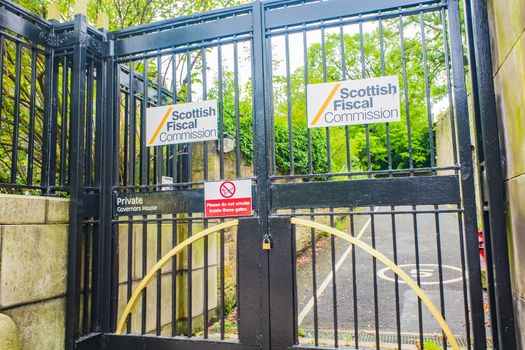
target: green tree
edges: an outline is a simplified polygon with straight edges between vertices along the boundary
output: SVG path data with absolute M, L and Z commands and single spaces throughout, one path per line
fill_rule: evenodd
M 19 87 L 17 91 L 17 45 L 5 35 L 3 43 L 2 58 L 2 77 L 0 113 L 0 183 L 10 183 L 13 160 L 13 141 L 16 133 L 15 142 L 17 149 L 16 183 L 25 184 L 40 185 L 43 137 L 45 68 L 44 64 L 45 58 L 43 53 L 36 51 L 35 69 L 34 114 L 34 123 L 30 121 L 32 65 L 31 50 L 21 45 Z M 99 13 L 107 13 L 110 19 L 109 30 L 116 30 L 168 18 L 173 18 L 213 9 L 236 5 L 247 1 L 245 0 L 166 0 L 88 0 L 87 19 L 93 25 Z M 65 134 L 67 139 L 67 123 L 63 123 L 68 116 L 63 114 L 63 105 L 66 101 L 62 99 L 62 66 L 60 66 L 57 85 L 59 89 L 57 101 L 57 149 L 59 150 L 62 144 L 60 135 Z M 47 8 L 52 0 L 16 0 L 16 2 L 32 12 L 43 17 L 47 17 Z M 57 0 L 63 22 L 72 20 L 74 13 L 74 0 Z M 153 86 L 156 82 L 157 68 L 154 61 L 150 60 L 148 66 L 148 76 Z M 61 176 L 60 166 L 67 167 L 67 159 L 61 160 L 57 150 L 57 177 Z M 18 120 L 18 132 L 15 133 L 15 106 L 16 98 L 20 98 Z M 30 155 L 31 141 L 30 134 L 34 134 L 34 152 L 31 159 Z M 140 73 L 144 69 L 139 62 L 135 66 L 136 72 Z M 181 85 L 179 95 L 185 96 L 186 85 Z M 197 68 L 198 60 L 194 60 L 192 66 Z M 65 181 L 64 177 L 59 179 L 60 183 Z M 32 171 L 28 170 L 31 163 L 33 167 Z M 34 175 L 32 179 L 28 179 L 30 174 Z M 62 175 L 67 177 L 67 170 Z M 63 147 L 69 147 L 66 142 Z M 183 60 L 178 64 L 184 64 Z
M 413 167 L 426 167 L 431 165 L 430 138 L 433 120 L 429 121 L 427 110 L 427 88 L 425 84 L 425 61 L 423 55 L 422 35 L 419 29 L 419 16 L 411 16 L 404 24 L 404 61 L 402 53 L 399 22 L 395 20 L 385 20 L 382 24 L 382 42 L 378 25 L 374 30 L 364 31 L 361 44 L 359 31 L 354 34 L 344 34 L 342 39 L 339 33 L 327 34 L 325 38 L 324 57 L 322 43 L 312 43 L 307 50 L 308 84 L 325 82 L 359 79 L 384 75 L 399 75 L 403 99 L 405 82 L 402 76 L 405 72 L 408 92 L 410 143 L 407 125 L 407 115 L 404 101 L 402 99 L 402 122 L 390 123 L 389 128 L 392 165 L 393 169 L 404 169 L 409 167 L 409 143 L 412 149 Z M 425 31 L 426 65 L 428 72 L 428 97 L 433 106 L 448 96 L 443 40 L 439 14 L 424 15 Z M 372 124 L 367 127 L 361 126 L 352 126 L 348 127 L 352 164 L 360 170 L 368 169 L 367 138 L 367 128 L 370 154 L 370 166 L 372 170 L 383 170 L 388 169 L 387 133 L 385 124 Z M 274 98 L 276 123 L 286 123 L 289 103 L 291 107 L 293 128 L 306 126 L 305 67 L 301 67 L 290 73 L 290 100 L 286 99 L 287 76 L 274 76 L 273 81 L 276 98 Z M 331 165 L 333 171 L 348 171 L 346 156 L 346 132 L 344 127 L 331 127 L 330 132 Z
M 253 141 L 252 87 L 250 79 L 243 88 L 242 85 L 238 92 L 239 100 L 237 113 L 235 103 L 235 84 L 233 72 L 224 72 L 222 82 L 223 96 L 222 100 L 223 108 L 224 133 L 235 139 L 236 133 L 237 117 L 238 115 L 240 150 L 245 161 L 252 162 L 254 146 Z M 289 157 L 289 137 L 287 124 L 278 119 L 273 126 L 276 171 L 289 174 L 291 165 Z M 293 128 L 294 172 L 300 174 L 308 173 L 308 145 L 306 125 L 297 125 Z M 312 150 L 312 172 L 323 173 L 327 171 L 326 152 L 326 147 L 317 147 Z M 324 139 L 322 130 L 312 130 L 311 135 L 312 144 L 324 144 Z M 219 82 L 215 81 L 208 94 L 209 99 L 219 99 L 218 87 Z
M 428 73 L 428 87 L 430 102 L 434 105 L 447 98 L 448 86 L 440 14 L 424 14 L 426 37 L 426 62 L 423 58 L 423 48 L 418 15 L 406 17 L 404 24 L 404 56 L 401 47 L 399 20 L 395 19 L 384 20 L 381 33 L 378 28 L 363 30 L 362 41 L 356 24 L 341 37 L 338 32 L 327 30 L 324 49 L 320 43 L 311 43 L 307 48 L 307 61 L 308 77 L 305 81 L 305 66 L 292 70 L 290 77 L 273 74 L 274 117 L 273 126 L 276 171 L 287 174 L 291 172 L 290 141 L 293 149 L 293 172 L 297 174 L 335 172 L 344 172 L 350 170 L 368 170 L 383 170 L 388 168 L 388 142 L 390 146 L 393 169 L 404 169 L 410 166 L 410 147 L 414 168 L 431 166 L 430 138 L 433 133 L 427 110 L 427 87 L 424 79 L 426 66 Z M 306 84 L 381 76 L 382 75 L 399 75 L 402 93 L 406 85 L 402 77 L 406 74 L 407 103 L 410 107 L 408 116 L 403 97 L 401 122 L 388 124 L 389 134 L 384 124 L 330 128 L 329 134 L 323 129 L 308 129 L 306 123 Z M 100 11 L 110 14 L 112 30 L 244 2 L 245 0 L 160 1 L 154 0 L 100 0 L 88 2 L 88 18 L 93 23 Z M 0 140 L 0 158 L 5 170 L 9 168 L 11 153 L 12 122 L 15 94 L 15 46 L 7 40 L 4 52 L 4 76 L 2 87 L 3 105 L 0 117 L 0 128 L 4 125 Z M 246 162 L 253 161 L 252 88 L 249 82 L 239 90 L 240 149 Z M 22 140 L 19 151 L 19 174 L 26 168 L 29 122 L 30 74 L 24 69 L 21 78 L 21 122 Z M 224 131 L 235 136 L 236 120 L 233 73 L 225 72 L 223 78 Z M 37 61 L 36 115 L 43 115 L 43 55 Z M 48 1 L 18 0 L 30 10 L 44 15 Z M 64 19 L 71 19 L 73 0 L 59 0 Z M 202 62 L 198 52 L 190 55 L 192 72 L 201 70 Z M 150 60 L 148 66 L 148 76 L 155 87 L 157 71 L 156 63 Z M 185 99 L 187 84 L 180 69 L 178 96 Z M 217 80 L 209 88 L 209 98 L 218 97 Z M 22 61 L 23 68 L 30 65 L 30 53 L 25 51 Z M 37 119 L 35 136 L 42 135 L 41 117 Z M 58 119 L 60 128 L 62 100 L 58 99 Z M 192 84 L 199 83 L 199 74 L 191 75 Z M 8 182 L 8 171 L 2 171 L 2 182 Z M 139 73 L 144 69 L 138 61 L 134 70 Z M 40 152 L 41 140 L 36 140 L 36 152 Z M 347 160 L 347 148 L 351 149 L 350 164 Z M 187 63 L 183 59 L 177 62 L 183 67 Z M 290 100 L 286 99 L 289 80 Z M 36 168 L 41 158 L 35 155 Z M 288 123 L 289 109 L 292 124 Z M 409 120 L 410 136 L 406 127 Z M 280 62 L 274 58 L 274 67 Z M 349 142 L 347 146 L 346 128 Z
M 137 25 L 149 23 L 164 19 L 174 18 L 185 15 L 202 12 L 218 8 L 232 6 L 247 2 L 247 0 L 86 0 L 88 12 L 87 15 L 88 19 L 92 24 L 96 23 L 97 17 L 99 13 L 106 13 L 110 19 L 109 30 L 116 30 Z M 74 6 L 75 0 L 60 0 L 56 1 L 48 0 L 16 0 L 15 2 L 21 5 L 32 12 L 47 18 L 47 6 L 52 2 L 57 3 L 61 12 L 62 19 L 67 21 L 72 19 L 74 12 Z

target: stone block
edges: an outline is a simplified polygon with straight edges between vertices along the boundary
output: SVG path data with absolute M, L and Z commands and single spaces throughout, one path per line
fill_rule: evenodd
M 147 270 L 151 269 L 158 260 L 157 247 L 157 239 L 158 225 L 155 223 L 144 224 L 132 224 L 133 266 L 133 278 L 137 279 L 142 277 L 142 262 L 144 252 L 146 254 Z M 165 223 L 161 225 L 161 257 L 171 250 L 175 245 L 185 240 L 188 236 L 188 225 L 185 223 L 178 223 L 175 228 L 177 239 L 176 243 L 172 241 L 174 228 L 170 223 Z M 128 249 L 129 227 L 127 223 L 119 226 L 119 242 L 120 282 L 127 280 Z M 204 239 L 195 242 L 192 246 L 192 266 L 194 269 L 202 267 L 204 263 Z M 208 237 L 208 259 L 209 265 L 217 264 L 217 235 L 213 234 Z M 187 269 L 188 253 L 187 248 L 178 254 L 177 259 L 177 269 L 182 270 Z M 204 228 L 200 222 L 192 225 L 193 235 L 199 232 Z M 170 272 L 172 264 L 170 262 L 162 269 L 163 273 Z M 143 244 L 144 234 L 146 238 L 146 248 L 143 253 Z
M 436 164 L 438 167 L 455 166 L 454 155 L 454 151 L 452 139 L 452 130 L 450 114 L 448 113 L 440 118 L 435 124 Z M 437 173 L 440 175 L 453 175 L 455 170 L 442 170 Z
M 46 208 L 46 198 L 42 197 L 18 195 L 12 195 L 0 194 L 0 224 L 28 224 L 43 223 L 45 222 Z
M 18 329 L 15 323 L 9 316 L 0 313 L 0 349 L 7 350 L 20 350 L 19 340 Z
M 192 181 L 204 181 L 204 166 L 205 160 L 204 149 L 203 144 L 200 143 L 192 145 Z M 208 180 L 210 181 L 214 179 L 218 176 L 220 167 L 219 164 L 219 157 L 216 151 L 215 142 L 206 142 L 206 146 L 208 151 L 207 162 L 207 170 Z
M 156 279 L 146 288 L 146 326 L 145 324 L 146 333 L 154 332 L 156 324 L 156 308 L 157 286 Z M 171 275 L 162 275 L 161 282 L 161 326 L 171 321 Z M 131 315 L 131 334 L 141 334 L 142 303 L 142 294 Z M 123 284 L 119 286 L 119 302 L 117 318 L 119 320 L 127 303 L 127 286 Z M 132 282 L 132 293 L 134 292 L 139 283 L 140 282 Z
M 131 262 L 129 261 L 130 255 L 130 251 L 128 250 L 130 245 L 130 238 L 131 240 L 131 248 L 133 249 L 135 241 L 138 237 L 138 233 L 135 233 L 136 229 L 139 225 L 134 223 L 122 223 L 117 225 L 118 237 L 118 257 L 119 261 L 118 265 L 119 271 L 119 283 L 127 282 L 128 278 L 128 271 L 131 267 L 132 276 L 135 272 L 134 265 L 134 261 L 133 259 L 135 254 L 131 253 Z M 124 221 L 130 219 L 140 219 L 140 217 L 130 217 L 132 218 L 121 216 L 123 217 L 119 217 L 119 221 Z
M 204 313 L 204 268 L 192 271 L 192 319 Z M 218 291 L 217 266 L 212 266 L 208 268 L 208 310 L 215 309 L 218 305 Z M 184 283 L 180 283 L 178 292 L 181 293 L 181 302 L 178 306 L 178 313 L 181 318 L 187 318 L 188 314 L 187 305 L 188 287 L 186 274 L 185 272 L 183 277 Z
M 237 159 L 235 148 L 233 150 L 224 154 L 223 159 L 224 179 L 249 178 L 253 176 L 253 168 L 252 164 L 246 163 L 242 157 L 239 161 L 239 174 L 237 174 Z M 220 155 L 215 142 L 207 142 L 208 152 L 208 161 L 207 159 L 208 174 L 207 181 L 217 181 L 221 180 L 220 173 Z M 202 144 L 195 144 L 192 148 L 192 181 L 204 181 L 204 154 Z
M 119 239 L 118 251 L 119 261 L 119 283 L 125 283 L 128 279 L 128 250 L 130 231 L 132 240 L 131 244 L 133 248 L 131 258 L 132 280 L 139 281 L 143 277 L 142 267 L 143 225 L 140 223 L 135 223 L 131 225 L 131 232 L 129 224 L 123 223 L 118 225 Z M 146 272 L 153 267 L 158 260 L 157 255 L 157 233 L 158 227 L 156 223 L 150 223 L 145 226 L 147 230 L 146 237 L 146 255 L 147 267 Z M 203 267 L 204 263 L 204 238 L 193 244 L 192 253 L 192 269 L 195 270 Z M 172 236 L 173 226 L 169 223 L 165 223 L 161 225 L 162 235 L 161 257 L 173 248 Z M 217 259 L 218 241 L 217 234 L 213 234 L 208 237 L 208 265 L 213 266 L 218 264 Z M 188 254 L 187 248 L 177 256 L 177 269 L 180 271 L 187 270 Z M 177 239 L 177 243 L 182 241 L 187 237 L 188 225 L 180 223 L 176 226 Z M 173 263 L 169 262 L 162 270 L 162 274 L 171 272 Z M 193 232 L 196 233 L 203 229 L 202 224 L 193 224 Z
M 140 223 L 123 223 L 118 225 L 119 241 L 118 251 L 119 255 L 119 282 L 127 281 L 128 263 L 129 254 L 131 253 L 132 273 L 133 279 L 137 279 L 142 277 L 142 269 L 143 253 L 146 257 L 146 272 L 154 266 L 159 259 L 157 257 L 157 235 L 159 224 L 154 222 L 144 224 Z M 172 226 L 169 222 L 160 224 L 161 231 L 161 236 L 160 257 L 164 256 L 172 247 Z M 162 269 L 163 273 L 171 271 L 171 263 Z M 131 251 L 128 251 L 129 241 L 131 236 Z M 145 251 L 142 250 L 144 238 L 146 242 L 145 247 Z M 141 217 L 134 217 L 134 219 L 141 219 Z M 153 218 L 156 216 L 148 216 L 148 218 Z
M 134 234 L 134 278 L 142 278 L 142 268 L 143 254 L 146 254 L 146 272 L 150 270 L 157 262 L 159 258 L 163 256 L 173 248 L 172 235 L 173 228 L 171 224 L 165 224 L 161 225 L 161 241 L 160 254 L 157 254 L 158 242 L 158 238 L 157 234 L 159 226 L 154 223 L 148 223 L 148 224 L 135 227 Z M 162 269 L 162 273 L 170 272 L 173 264 L 169 263 Z M 145 234 L 146 249 L 143 250 L 144 236 Z M 146 227 L 146 231 L 144 231 L 144 227 Z
M 500 133 L 502 136 L 502 145 L 505 162 L 505 178 L 511 178 L 521 174 L 525 173 L 525 143 L 525 91 L 523 87 L 525 86 L 525 37 L 524 35 L 514 48 L 497 74 L 495 78 L 495 89 L 498 108 L 498 114 L 501 127 Z
M 501 66 L 506 57 L 522 33 L 525 27 L 525 3 L 521 0 L 488 0 L 489 21 L 491 30 L 492 51 L 494 70 Z
M 44 299 L 60 295 L 66 292 L 67 250 L 67 225 L 4 225 L 0 233 L 2 244 L 0 250 L 0 307 L 7 307 L 11 305 Z
M 192 269 L 198 269 L 204 267 L 205 242 L 205 238 L 203 238 L 192 244 Z M 208 258 L 208 265 L 218 265 L 218 254 L 219 244 L 218 233 L 213 233 L 207 236 L 208 252 L 207 250 Z M 180 254 L 178 268 L 185 270 L 188 268 L 188 257 L 189 251 L 186 247 Z M 196 234 L 204 229 L 203 224 L 194 224 L 192 234 Z M 180 234 L 185 235 L 179 239 L 187 239 L 187 228 L 185 233 Z M 210 224 L 209 227 L 213 226 L 215 224 Z
M 46 223 L 68 223 L 69 217 L 69 199 L 65 198 L 55 198 L 49 197 L 46 201 Z
M 296 248 L 297 252 L 301 252 L 305 250 L 310 248 L 312 245 L 311 229 L 307 227 L 298 225 L 295 227 L 296 243 Z M 322 236 L 323 232 L 319 230 L 315 230 L 315 241 Z
M 507 181 L 507 197 L 509 202 L 508 215 L 509 219 L 508 223 L 509 229 L 508 235 L 509 239 L 509 246 L 511 273 L 513 280 L 513 289 L 515 293 L 525 300 L 525 256 L 523 253 L 525 250 L 525 227 L 523 224 L 525 221 L 525 201 L 522 199 L 525 198 L 525 175 Z
M 51 349 L 55 350 L 64 349 L 65 329 L 65 298 L 61 298 L 43 302 L 32 304 L 11 309 L 4 312 L 8 315 L 15 321 L 20 331 L 20 344 L 22 350 Z
M 161 275 L 161 327 L 171 324 L 172 304 L 172 275 L 170 273 Z M 204 296 L 204 269 L 199 269 L 192 272 L 192 314 L 194 318 L 203 314 Z M 183 271 L 179 271 L 177 275 L 176 284 L 176 296 L 177 300 L 176 311 L 176 316 L 177 320 L 185 319 L 187 316 L 188 295 L 187 282 L 188 281 L 187 272 Z M 156 277 L 146 289 L 146 333 L 155 332 L 157 293 L 157 281 Z M 208 307 L 210 311 L 217 307 L 218 300 L 217 287 L 217 267 L 213 266 L 208 268 Z M 139 334 L 141 329 L 142 302 L 142 297 L 140 297 L 135 309 L 132 313 L 131 322 L 131 332 L 134 334 Z M 119 292 L 118 319 L 122 315 L 124 308 L 128 301 L 127 294 L 127 283 L 119 284 Z M 132 294 L 138 285 L 139 281 L 132 282 Z

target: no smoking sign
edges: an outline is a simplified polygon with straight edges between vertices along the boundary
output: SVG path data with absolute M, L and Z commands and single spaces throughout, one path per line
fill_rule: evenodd
M 234 183 L 230 181 L 224 181 L 226 182 L 222 182 L 220 186 L 220 194 L 225 198 L 232 198 L 236 191 L 236 187 Z
M 252 197 L 251 180 L 237 180 L 235 181 L 229 181 L 209 182 L 205 183 L 205 217 L 225 217 L 248 216 L 253 215 L 252 202 Z

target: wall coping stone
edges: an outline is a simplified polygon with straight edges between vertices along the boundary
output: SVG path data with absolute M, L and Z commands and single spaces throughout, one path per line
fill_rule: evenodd
M 6 194 L 8 195 L 0 195 L 0 224 L 32 224 L 45 223 L 45 218 L 46 198 L 34 196 L 16 195 Z
M 69 219 L 69 198 L 50 197 L 7 194 L 0 194 L 0 225 L 21 225 L 34 224 L 57 223 L 68 223 Z

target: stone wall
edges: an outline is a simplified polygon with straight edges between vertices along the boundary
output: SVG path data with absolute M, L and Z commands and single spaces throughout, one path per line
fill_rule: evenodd
M 143 225 L 139 223 L 123 223 L 118 225 L 119 239 L 119 293 L 118 318 L 121 315 L 127 302 L 128 284 L 128 241 L 129 231 L 132 235 L 132 252 L 131 280 L 132 292 L 142 279 L 142 253 Z M 160 228 L 161 245 L 160 256 L 164 255 L 176 245 L 189 237 L 189 226 L 187 222 L 181 222 L 176 225 L 176 242 L 171 238 L 175 227 L 167 221 L 160 225 L 154 222 L 146 224 L 146 273 L 157 261 L 157 233 Z M 204 317 L 204 240 L 202 239 L 192 245 L 192 266 L 191 270 L 192 280 L 192 328 L 194 333 L 202 332 Z M 184 249 L 177 257 L 176 273 L 175 275 L 177 303 L 175 313 L 177 321 L 177 334 L 187 334 L 188 306 L 188 250 Z M 220 235 L 213 234 L 208 237 L 208 308 L 210 325 L 218 318 L 219 296 L 218 286 L 220 253 Z M 236 304 L 236 255 L 236 230 L 226 230 L 224 237 L 225 257 L 225 293 L 226 305 Z M 161 277 L 161 334 L 171 336 L 172 328 L 172 264 L 168 263 L 162 270 Z M 146 293 L 147 310 L 146 315 L 146 332 L 154 332 L 156 327 L 156 293 L 157 283 L 155 279 L 148 287 Z M 199 143 L 192 146 L 192 181 L 204 181 L 204 158 L 203 145 Z M 219 181 L 220 158 L 214 142 L 208 142 L 208 181 Z M 235 152 L 230 152 L 224 155 L 224 176 L 229 179 L 236 178 L 236 167 Z M 138 303 L 131 317 L 131 333 L 140 333 L 142 310 L 142 298 Z M 250 179 L 253 175 L 252 166 L 241 161 L 240 166 L 240 177 Z M 192 235 L 204 230 L 203 220 L 196 220 L 191 226 Z M 202 217 L 202 214 L 193 214 L 193 218 Z M 182 220 L 187 215 L 178 215 Z M 164 215 L 168 219 L 172 215 Z M 139 220 L 143 217 L 133 217 Z M 208 225 L 214 225 L 213 220 Z
M 500 141 L 504 162 L 504 176 L 507 195 L 508 222 L 511 269 L 518 337 L 520 342 L 519 349 L 525 349 L 525 282 L 525 199 L 525 144 L 525 2 L 521 0 L 488 0 L 491 31 L 494 80 L 500 127 Z
M 67 243 L 68 199 L 14 195 L 0 195 L 0 336 L 5 342 L 0 341 L 0 348 L 7 350 L 17 349 L 13 342 L 7 346 L 10 335 L 6 334 L 6 326 L 10 329 L 9 333 L 17 333 L 20 349 L 26 350 L 45 349 L 64 349 L 66 275 L 67 267 Z M 12 321 L 16 326 L 16 330 L 12 325 Z
M 158 225 L 154 223 L 143 225 L 139 223 L 130 224 L 126 223 L 119 225 L 119 297 L 118 317 L 120 317 L 127 302 L 128 280 L 128 233 L 132 234 L 132 240 L 131 293 L 136 288 L 142 279 L 142 272 L 143 236 L 146 241 L 146 272 L 150 270 L 158 260 L 157 253 L 157 233 L 160 228 L 161 243 L 161 258 L 176 245 L 172 240 L 172 234 L 174 227 L 169 223 Z M 202 330 L 204 305 L 204 240 L 200 240 L 192 245 L 192 315 L 194 332 Z M 187 311 L 188 251 L 186 248 L 177 256 L 175 293 L 177 297 L 176 314 L 178 332 L 186 334 Z M 163 335 L 171 335 L 172 305 L 172 264 L 168 263 L 161 271 L 161 325 Z M 208 309 L 212 318 L 213 312 L 217 307 L 217 281 L 218 261 L 217 256 L 218 238 L 216 234 L 208 236 Z M 146 332 L 154 332 L 156 325 L 157 279 L 155 279 L 146 290 Z M 131 317 L 131 333 L 140 334 L 142 311 L 141 298 Z M 177 243 L 184 241 L 188 236 L 188 223 L 179 223 L 175 225 Z M 196 233 L 203 229 L 202 223 L 194 223 L 191 232 Z M 145 225 L 147 233 L 142 229 Z
M 452 130 L 450 118 L 450 113 L 447 112 L 439 117 L 434 125 L 436 145 L 436 165 L 439 167 L 454 165 L 454 157 L 453 142 L 451 142 L 452 136 Z M 453 175 L 455 170 L 443 170 L 438 173 L 438 175 Z
M 454 144 L 452 141 L 453 134 L 450 111 L 447 111 L 439 116 L 434 124 L 436 157 L 436 165 L 439 167 L 449 167 L 455 165 L 454 156 Z M 468 95 L 470 129 L 472 149 L 472 156 L 473 164 L 478 164 L 476 145 L 476 131 L 473 99 L 471 94 Z M 475 172 L 474 175 L 474 179 L 476 195 L 476 204 L 479 228 L 482 229 L 483 220 L 482 219 L 483 211 L 479 173 Z M 437 175 L 454 175 L 454 170 L 440 170 Z M 457 156 L 459 160 L 459 152 Z M 457 136 L 457 131 L 455 133 Z

